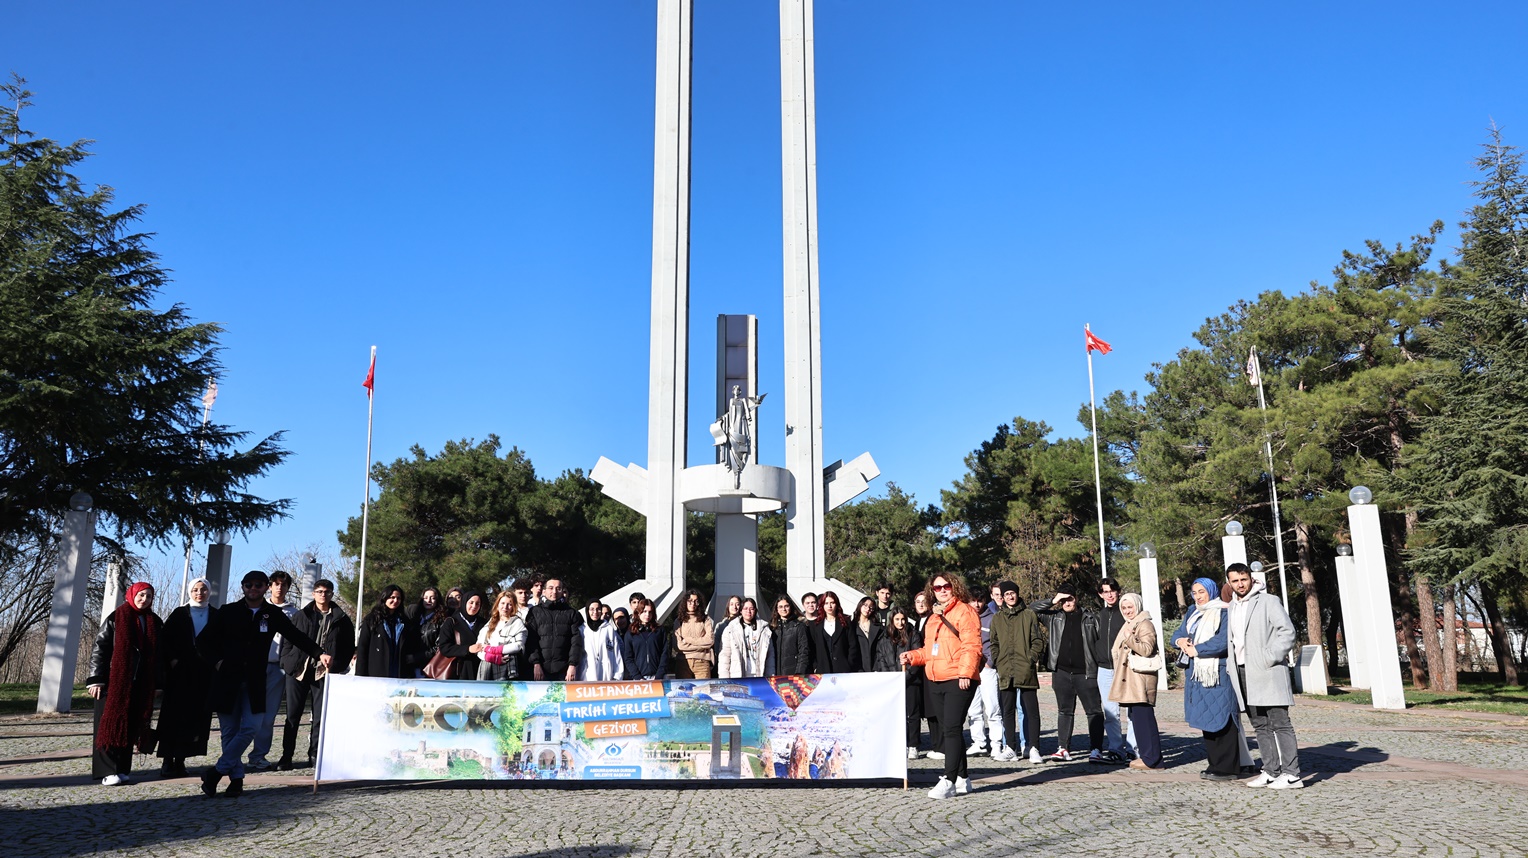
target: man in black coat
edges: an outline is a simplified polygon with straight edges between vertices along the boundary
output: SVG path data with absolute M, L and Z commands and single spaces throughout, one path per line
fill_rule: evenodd
M 324 679 L 328 672 L 320 664 L 318 659 L 302 651 L 285 637 L 281 643 L 280 663 L 285 674 L 286 716 L 283 734 L 283 753 L 277 765 L 278 770 L 292 770 L 298 730 L 302 715 L 311 699 L 312 717 L 308 749 L 308 766 L 316 759 L 322 714 Z M 329 579 L 319 579 L 313 586 L 313 600 L 290 619 L 300 632 L 319 643 L 324 652 L 331 654 L 332 664 L 339 665 L 332 672 L 345 673 L 354 650 L 355 631 L 353 622 L 333 600 L 335 587 Z
M 216 622 L 209 623 L 197 640 L 197 649 L 215 671 L 213 699 L 222 738 L 221 757 L 203 776 L 203 793 L 214 796 L 218 782 L 225 775 L 230 778 L 227 794 L 234 797 L 242 793 L 244 767 L 241 755 L 252 743 L 264 717 L 266 673 L 272 639 L 277 633 L 299 650 L 316 659 L 327 670 L 332 657 L 291 622 L 280 608 L 264 600 L 270 582 L 264 571 L 247 572 L 242 581 L 243 598 L 219 608 Z
M 578 681 L 578 668 L 584 657 L 581 614 L 565 602 L 560 579 L 550 578 L 544 583 L 540 602 L 532 607 L 526 619 L 527 633 L 526 648 L 534 679 L 540 681 L 564 679 L 569 682 Z
M 1069 749 L 1076 703 L 1080 697 L 1087 718 L 1091 760 L 1100 762 L 1105 734 L 1103 709 L 1096 677 L 1098 667 L 1094 654 L 1094 646 L 1099 638 L 1098 620 L 1092 611 L 1078 607 L 1075 590 L 1063 586 L 1049 602 L 1037 602 L 1031 606 L 1048 628 L 1047 666 L 1052 670 L 1052 684 L 1058 705 L 1057 750 L 1047 758 L 1053 761 L 1072 760 Z

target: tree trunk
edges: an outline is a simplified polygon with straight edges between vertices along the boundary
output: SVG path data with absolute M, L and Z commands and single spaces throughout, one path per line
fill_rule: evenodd
M 1489 631 L 1492 647 L 1505 684 L 1519 684 L 1518 676 L 1512 652 L 1507 638 L 1494 588 L 1482 581 L 1480 587 L 1482 606 L 1489 620 Z
M 1177 604 L 1179 609 L 1179 617 L 1183 616 L 1186 611 L 1185 589 L 1181 578 L 1175 578 L 1174 583 L 1175 587 Z
M 1387 560 L 1387 570 L 1393 590 L 1392 603 L 1398 622 L 1396 633 L 1398 645 L 1405 648 L 1409 662 L 1413 686 L 1416 690 L 1427 690 L 1429 686 L 1426 668 L 1421 651 L 1417 644 L 1416 598 L 1410 583 L 1410 579 L 1398 562 L 1392 563 Z M 1400 537 L 1401 528 L 1381 528 L 1389 549 L 1387 553 L 1388 558 L 1401 558 L 1405 545 Z
M 1444 645 L 1442 649 L 1442 660 L 1443 691 L 1454 692 L 1458 690 L 1458 646 L 1456 588 L 1452 583 L 1444 588 L 1443 603 Z
M 1333 668 L 1337 667 L 1337 655 L 1339 651 L 1338 638 L 1339 631 L 1342 627 L 1344 619 L 1341 609 L 1341 598 L 1332 600 L 1332 615 L 1327 625 L 1325 633 L 1325 652 L 1328 665 L 1328 675 L 1331 676 Z M 1347 684 L 1351 684 L 1351 661 L 1348 666 L 1349 680 Z
M 1431 582 L 1419 574 L 1414 580 L 1418 603 L 1418 627 L 1422 637 L 1430 689 L 1435 692 L 1444 690 L 1445 680 L 1443 675 L 1445 671 L 1441 668 L 1443 657 L 1439 639 L 1435 600 Z
M 1310 525 L 1297 521 L 1293 526 L 1297 542 L 1297 554 L 1302 586 L 1304 594 L 1308 644 L 1318 646 L 1322 645 L 1322 630 L 1320 598 L 1314 573 L 1314 550 L 1312 542 Z

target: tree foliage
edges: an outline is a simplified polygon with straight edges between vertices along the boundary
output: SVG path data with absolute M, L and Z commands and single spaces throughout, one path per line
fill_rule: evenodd
M 72 172 L 88 155 L 85 140 L 66 145 L 35 136 L 21 126 L 20 114 L 29 95 L 18 78 L 0 89 L 15 107 L 0 108 L 0 336 L 0 534 L 43 534 L 78 489 L 91 494 L 105 527 L 118 540 L 165 544 L 194 530 L 248 531 L 283 514 L 290 502 L 265 500 L 245 493 L 244 486 L 285 459 L 278 432 L 241 451 L 247 433 L 214 422 L 202 427 L 201 394 L 219 371 L 216 324 L 193 322 L 183 305 L 153 306 L 169 277 L 149 247 L 149 235 L 135 230 L 143 207 L 116 209 L 110 187 L 89 188 Z

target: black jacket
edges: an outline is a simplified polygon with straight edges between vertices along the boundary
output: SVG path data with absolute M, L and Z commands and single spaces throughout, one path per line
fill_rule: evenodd
M 1049 601 L 1041 600 L 1030 606 L 1045 625 L 1048 633 L 1048 644 L 1044 669 L 1050 671 L 1055 671 L 1061 647 L 1066 615 L 1060 606 L 1053 605 Z M 1097 664 L 1094 654 L 1094 646 L 1099 636 L 1097 618 L 1090 610 L 1078 608 L 1078 612 L 1081 616 L 1081 627 L 1082 647 L 1085 660 L 1087 677 L 1094 678 L 1097 674 Z
M 777 675 L 805 675 L 813 673 L 812 645 L 808 625 L 799 619 L 790 619 L 773 629 L 770 643 Z
M 859 649 L 859 662 L 863 670 L 894 672 L 900 669 L 897 663 L 884 627 L 872 621 L 868 634 L 856 622 L 853 626 Z
M 439 654 L 456 659 L 452 664 L 449 678 L 454 679 L 476 680 L 479 668 L 482 663 L 480 655 L 470 652 L 470 647 L 476 643 L 478 636 L 488 619 L 487 609 L 482 611 L 472 619 L 458 609 L 441 625 L 437 640 Z
M 813 652 L 813 664 L 815 674 L 861 672 L 860 649 L 857 643 L 856 626 L 845 618 L 838 623 L 834 634 L 829 635 L 820 621 L 812 623 L 808 626 Z
M 333 658 L 328 672 L 340 674 L 346 673 L 349 669 L 351 659 L 355 652 L 355 628 L 349 617 L 339 606 L 332 603 L 328 632 L 322 641 L 318 639 L 318 631 L 321 625 L 321 615 L 314 603 L 310 602 L 290 619 L 294 626 L 306 636 L 316 641 Z M 283 671 L 294 678 L 300 675 L 308 662 L 308 655 L 283 637 L 279 658 Z
M 1113 660 L 1112 648 L 1114 640 L 1126 623 L 1116 602 L 1114 607 L 1103 606 L 1096 616 L 1098 626 L 1096 639 L 1092 646 L 1092 653 L 1096 664 L 1112 668 Z
M 315 657 L 324 653 L 320 646 L 296 628 L 280 607 L 263 601 L 254 609 L 250 609 L 245 600 L 240 599 L 218 608 L 215 620 L 210 621 L 197 640 L 197 647 L 204 659 L 215 666 L 214 709 L 223 713 L 236 711 L 239 690 L 247 692 L 251 712 L 265 712 L 265 679 L 272 638 L 277 634 L 303 652 Z
M 393 678 L 413 678 L 415 669 L 424 665 L 420 658 L 423 648 L 417 624 L 409 620 L 401 611 L 396 615 L 398 630 L 396 640 L 388 631 L 387 619 L 373 610 L 362 621 L 360 638 L 356 658 L 356 675 Z
M 898 646 L 891 638 L 889 632 L 886 638 L 891 653 L 894 669 L 901 669 L 900 658 L 902 653 L 920 649 L 923 643 L 923 637 L 914 624 L 909 623 L 907 627 L 908 638 L 906 643 Z M 916 691 L 921 702 L 921 687 L 924 681 L 923 665 L 914 666 L 910 665 L 905 669 L 905 678 L 908 688 L 909 700 Z M 921 705 L 918 711 L 922 712 Z
M 565 679 L 568 666 L 581 664 L 584 656 L 581 613 L 562 602 L 550 603 L 544 601 L 530 609 L 526 620 L 527 630 L 526 650 L 529 654 L 528 660 L 531 665 L 541 665 L 547 680 L 558 681 Z
M 667 674 L 670 643 L 668 631 L 660 626 L 650 631 L 639 632 L 632 628 L 622 638 L 622 653 L 624 665 L 624 679 L 637 680 L 649 677 L 661 679 Z
M 119 680 L 123 678 L 110 676 L 111 664 L 115 645 L 116 613 L 112 612 L 102 625 L 93 645 L 89 662 L 87 685 L 109 685 L 109 680 Z M 133 652 L 128 681 L 136 685 L 140 681 L 152 680 L 158 685 L 160 663 L 158 653 Z M 162 620 L 150 611 L 145 613 L 145 621 L 155 626 L 155 636 L 161 651 L 164 645 Z

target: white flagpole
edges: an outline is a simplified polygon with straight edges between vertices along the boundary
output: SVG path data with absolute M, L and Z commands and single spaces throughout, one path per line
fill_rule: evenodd
M 185 605 L 189 603 L 188 595 L 189 573 L 193 553 L 195 529 L 193 525 L 187 538 L 181 590 L 180 605 Z M 201 425 L 204 430 L 207 425 L 210 415 L 210 411 L 216 396 L 216 379 L 209 379 L 209 387 L 203 398 L 204 406 L 204 412 Z M 199 452 L 204 451 L 204 441 L 199 443 Z
M 1256 383 L 1259 404 L 1263 419 L 1265 439 L 1265 454 L 1267 458 L 1275 535 L 1276 558 L 1278 567 L 1281 596 L 1286 615 L 1289 609 L 1288 604 L 1284 552 L 1282 542 L 1281 518 L 1271 446 L 1271 436 L 1268 430 L 1266 418 L 1266 404 L 1259 360 L 1254 345 L 1251 349 L 1250 361 Z
M 364 581 L 369 513 L 370 475 L 370 464 L 372 460 L 372 434 L 374 403 L 374 370 L 376 354 L 376 346 L 372 346 L 370 367 L 368 379 L 373 381 L 373 386 L 368 388 L 368 424 L 366 454 L 365 481 L 363 497 L 363 524 L 359 566 L 357 599 L 355 605 L 356 617 L 361 616 L 364 604 Z M 356 640 L 360 641 L 360 623 L 356 622 Z
M 1090 396 L 1090 419 L 1092 424 L 1095 485 L 1099 530 L 1100 560 L 1103 578 L 1107 578 L 1107 555 L 1102 502 L 1097 430 L 1092 356 L 1092 348 L 1086 348 Z M 1089 325 L 1085 323 L 1085 337 L 1090 330 Z

